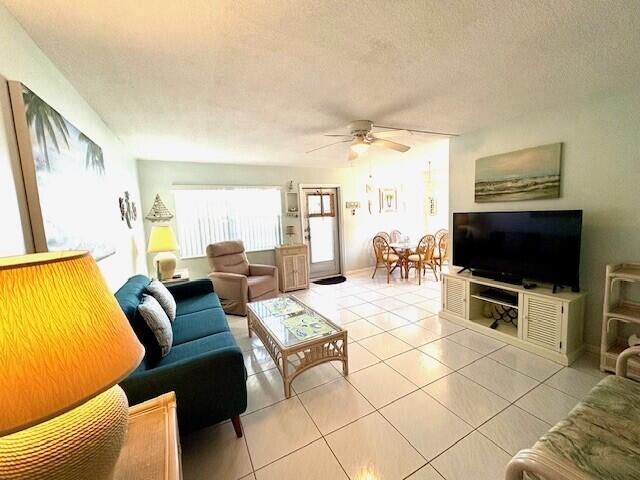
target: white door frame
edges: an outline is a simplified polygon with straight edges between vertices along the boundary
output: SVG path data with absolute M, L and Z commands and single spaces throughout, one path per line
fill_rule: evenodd
M 303 189 L 310 189 L 335 188 L 337 193 L 336 206 L 336 212 L 338 216 L 338 235 L 340 247 L 339 275 L 344 275 L 344 269 L 345 253 L 343 216 L 341 207 L 342 203 L 342 188 L 341 184 L 329 183 L 321 183 L 303 184 L 299 184 L 298 193 L 300 201 L 300 207 L 299 224 L 302 235 L 302 240 L 304 244 L 309 245 L 309 241 L 305 238 L 304 231 L 304 220 L 302 213 L 302 201 L 305 201 Z M 309 279 L 312 281 L 330 277 L 334 275 L 330 275 Z M 311 259 L 309 255 L 309 271 L 311 271 L 310 267 Z

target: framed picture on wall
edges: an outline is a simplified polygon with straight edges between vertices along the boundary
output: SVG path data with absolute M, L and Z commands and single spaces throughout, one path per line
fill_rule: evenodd
M 106 176 L 104 156 L 101 148 L 41 98 L 20 82 L 10 81 L 9 86 L 14 121 L 33 237 L 36 252 L 71 250 L 88 250 L 97 261 L 115 253 L 111 229 L 112 223 L 107 221 L 115 211 Z
M 475 203 L 515 201 L 556 198 L 560 195 L 562 143 L 556 143 L 476 159 L 475 174 Z
M 380 188 L 380 213 L 396 212 L 398 208 L 397 189 L 395 188 Z

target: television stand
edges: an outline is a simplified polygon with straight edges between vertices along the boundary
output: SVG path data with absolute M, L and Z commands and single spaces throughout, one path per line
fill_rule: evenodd
M 472 275 L 492 279 L 499 282 L 507 283 L 515 285 L 522 285 L 523 281 L 523 277 L 518 275 L 511 275 L 513 274 L 495 272 L 486 270 L 471 269 Z
M 467 271 L 460 273 L 442 273 L 442 308 L 439 317 L 562 364 L 567 366 L 584 352 L 583 338 L 585 299 L 587 294 L 559 291 L 554 294 L 551 288 L 539 286 L 534 290 L 526 289 L 521 285 L 516 285 L 478 276 L 476 271 L 472 273 Z
M 562 289 L 566 287 L 563 285 L 554 283 L 553 286 L 553 294 L 556 294 L 558 289 Z M 575 285 L 571 287 L 571 291 L 575 293 L 578 293 L 580 290 L 578 285 Z

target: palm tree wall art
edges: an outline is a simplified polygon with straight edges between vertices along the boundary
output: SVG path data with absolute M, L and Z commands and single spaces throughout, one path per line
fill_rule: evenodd
M 64 118 L 56 111 L 39 97 L 29 90 L 25 88 L 23 95 L 26 112 L 27 123 L 36 135 L 37 142 L 42 152 L 44 159 L 44 166 L 47 170 L 51 169 L 48 150 L 49 144 L 46 137 L 49 137 L 52 144 L 58 153 L 60 153 L 60 145 L 58 141 L 58 134 L 62 139 L 67 149 L 69 147 L 69 133 Z
M 113 213 L 110 199 L 111 193 L 106 172 L 103 149 L 67 120 L 44 100 L 20 82 L 9 81 L 9 88 L 30 217 L 36 251 L 87 250 L 98 260 L 115 253 L 112 240 L 113 225 L 108 224 Z

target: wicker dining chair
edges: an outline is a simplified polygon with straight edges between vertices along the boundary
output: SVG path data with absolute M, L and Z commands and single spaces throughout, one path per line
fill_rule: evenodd
M 391 242 L 391 238 L 389 234 L 387 232 L 381 231 L 382 232 L 378 232 L 375 236 L 380 236 L 384 238 L 387 242 Z
M 439 243 L 439 242 L 443 235 L 447 234 L 448 232 L 448 230 L 443 228 L 436 231 L 434 235 L 436 242 L 436 247 Z
M 436 244 L 435 237 L 432 235 L 424 235 L 421 239 L 414 253 L 406 257 L 407 267 L 407 279 L 410 268 L 415 268 L 419 284 L 421 284 L 421 280 L 427 266 L 433 271 L 436 281 L 438 281 L 437 268 L 434 258 L 434 252 Z
M 448 257 L 449 243 L 448 239 L 449 235 L 446 230 L 445 233 L 439 237 L 439 240 L 436 236 L 436 245 L 437 247 L 434 253 L 434 260 L 439 269 L 440 272 L 442 272 L 443 263 L 447 260 Z
M 376 263 L 372 277 L 372 280 L 374 278 L 378 268 L 385 267 L 387 272 L 387 282 L 389 284 L 391 272 L 397 267 L 401 267 L 402 258 L 389 246 L 389 242 L 382 236 L 376 235 L 373 240 L 373 247 L 376 259 Z M 401 269 L 401 278 L 402 276 L 402 268 Z
M 390 243 L 393 243 L 400 242 L 402 235 L 402 233 L 398 230 L 392 230 L 390 233 Z

